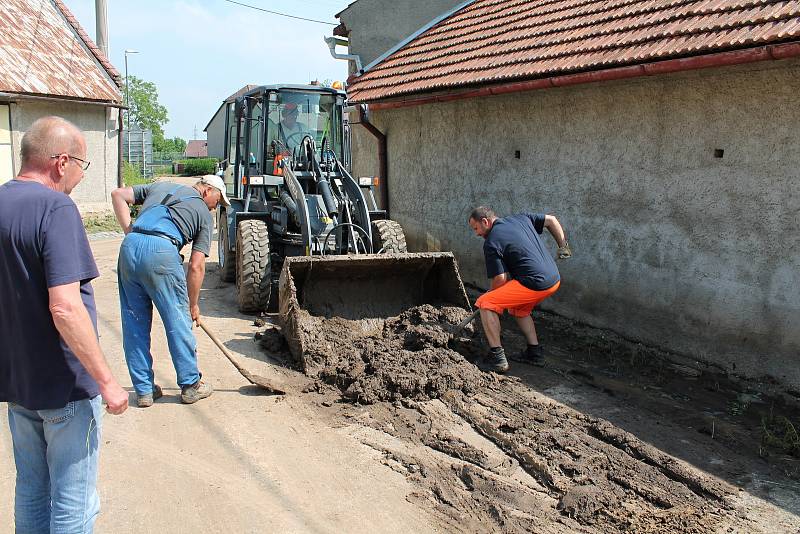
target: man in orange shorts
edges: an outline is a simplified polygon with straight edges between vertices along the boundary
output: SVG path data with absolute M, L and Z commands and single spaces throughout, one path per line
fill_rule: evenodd
M 491 281 L 490 290 L 477 299 L 476 306 L 480 311 L 481 321 L 490 349 L 488 360 L 493 370 L 503 373 L 510 369 L 500 338 L 500 317 L 506 309 L 515 318 L 527 341 L 528 346 L 521 358 L 539 366 L 544 365 L 544 354 L 538 339 L 531 312 L 537 304 L 557 291 L 560 284 L 560 276 L 557 266 L 540 237 L 546 227 L 558 245 L 558 259 L 564 259 L 572 256 L 562 226 L 553 215 L 523 213 L 500 218 L 489 208 L 481 206 L 474 209 L 470 214 L 469 225 L 478 236 L 483 237 L 487 276 Z

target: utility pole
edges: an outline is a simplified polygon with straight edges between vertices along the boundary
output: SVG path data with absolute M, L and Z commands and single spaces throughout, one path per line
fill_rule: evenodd
M 95 0 L 96 12 L 96 31 L 97 45 L 105 56 L 109 59 L 108 31 L 107 18 L 107 4 L 106 0 Z
M 125 62 L 125 81 L 126 103 L 127 110 L 126 114 L 127 122 L 126 126 L 127 134 L 126 138 L 127 140 L 127 155 L 128 153 L 127 161 L 130 162 L 131 156 L 130 137 L 131 139 L 130 120 L 130 105 L 129 94 L 128 71 L 128 55 L 139 53 L 135 50 L 126 49 L 124 52 Z

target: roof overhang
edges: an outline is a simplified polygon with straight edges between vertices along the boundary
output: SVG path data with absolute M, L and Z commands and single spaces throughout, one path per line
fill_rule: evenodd
M 352 100 L 350 102 L 368 104 L 371 110 L 391 109 L 495 95 L 523 92 L 541 89 L 564 87 L 581 84 L 634 78 L 710 68 L 732 66 L 767 61 L 781 60 L 800 57 L 800 41 L 680 58 L 654 62 L 533 79 L 513 81 L 504 83 L 453 90 L 437 93 L 411 94 L 383 100 L 366 101 Z
M 7 92 L 0 92 L 0 100 L 7 102 L 24 101 L 62 102 L 66 102 L 78 104 L 98 106 L 122 109 L 129 109 L 125 105 L 113 101 L 85 99 L 48 95 Z

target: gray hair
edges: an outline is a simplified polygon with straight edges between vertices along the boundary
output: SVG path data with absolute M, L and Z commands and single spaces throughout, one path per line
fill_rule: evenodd
M 495 212 L 491 208 L 484 206 L 478 206 L 472 210 L 470 214 L 469 219 L 473 220 L 478 221 L 485 218 L 490 220 L 496 216 Z
M 47 116 L 36 120 L 24 135 L 21 144 L 21 163 L 23 168 L 29 166 L 42 167 L 46 165 L 51 156 L 65 153 L 74 155 L 81 150 L 82 135 L 79 129 L 73 124 L 65 119 L 55 116 Z

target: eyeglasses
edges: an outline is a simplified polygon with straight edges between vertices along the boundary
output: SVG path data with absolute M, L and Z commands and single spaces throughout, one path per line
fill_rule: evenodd
M 77 157 L 69 154 L 58 154 L 53 156 L 52 154 L 51 159 L 59 158 L 60 156 L 65 155 L 72 160 L 75 160 L 81 163 L 79 165 L 83 171 L 87 171 L 90 166 L 91 162 Z

